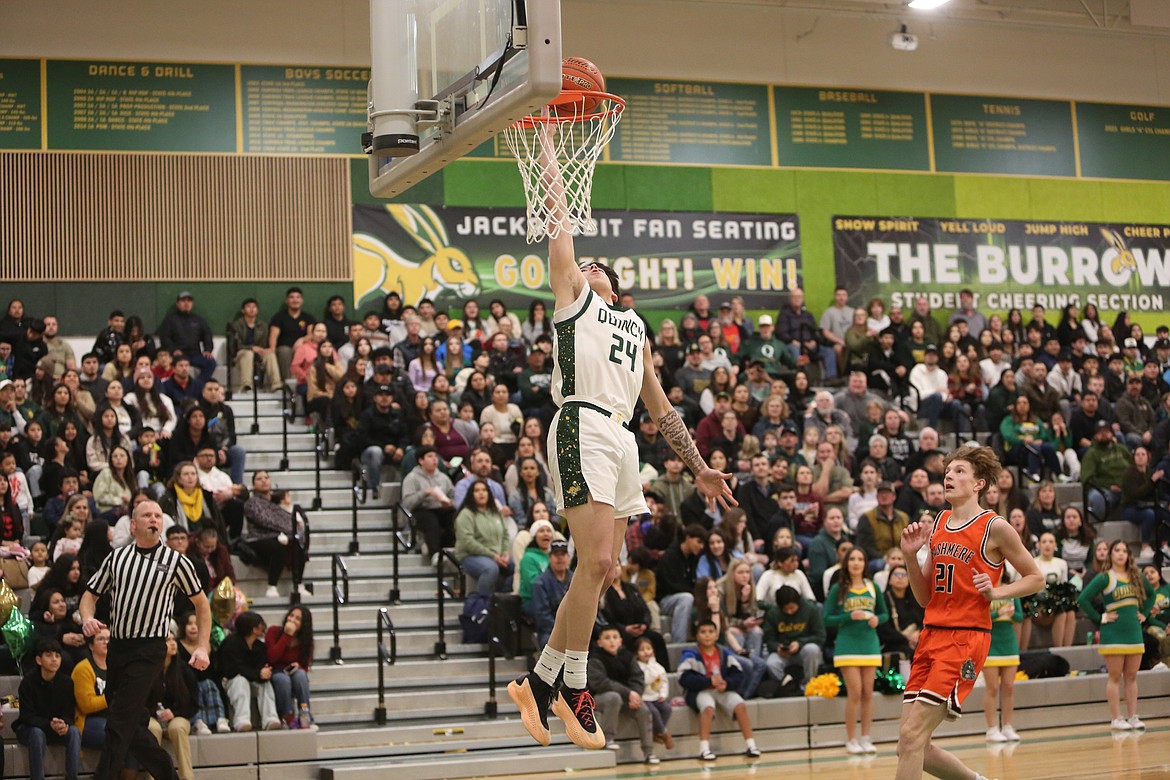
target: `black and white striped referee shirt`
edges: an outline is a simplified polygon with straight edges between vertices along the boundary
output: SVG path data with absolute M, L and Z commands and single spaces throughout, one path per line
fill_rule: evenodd
M 142 549 L 132 542 L 108 555 L 88 582 L 87 588 L 98 597 L 112 591 L 111 634 L 112 639 L 166 638 L 170 628 L 176 589 L 190 597 L 202 591 L 194 565 L 182 554 L 160 543 L 149 549 Z

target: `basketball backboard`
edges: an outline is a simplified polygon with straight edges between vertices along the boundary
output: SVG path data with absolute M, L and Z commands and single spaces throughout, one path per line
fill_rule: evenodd
M 370 190 L 375 197 L 393 197 L 472 150 L 510 124 L 544 106 L 561 92 L 561 37 L 560 0 L 371 0 L 372 69 L 369 90 L 369 132 L 362 143 L 370 157 Z

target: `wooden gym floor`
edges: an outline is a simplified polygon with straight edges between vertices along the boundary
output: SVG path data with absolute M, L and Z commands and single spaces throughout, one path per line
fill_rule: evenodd
M 989 745 L 979 736 L 942 739 L 937 743 L 957 754 L 969 768 L 1000 780 L 1170 780 L 1170 719 L 1147 720 L 1147 730 L 1140 735 L 1111 736 L 1107 723 L 1022 732 L 1023 741 L 1015 745 Z M 572 772 L 573 780 L 633 780 L 638 777 L 659 780 L 730 780 L 782 777 L 787 780 L 883 780 L 893 777 L 896 764 L 893 744 L 878 744 L 879 754 L 871 758 L 850 757 L 840 748 L 765 753 L 760 759 L 750 760 L 741 756 L 723 756 L 710 764 L 696 759 L 665 761 L 655 768 L 639 764 L 622 764 L 615 769 Z M 526 775 L 524 780 L 565 780 L 567 773 Z

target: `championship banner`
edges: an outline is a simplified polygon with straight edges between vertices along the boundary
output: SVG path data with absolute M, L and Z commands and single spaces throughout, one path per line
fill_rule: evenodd
M 574 238 L 578 263 L 601 261 L 616 269 L 623 291 L 634 293 L 638 305 L 650 308 L 686 308 L 699 293 L 712 297 L 712 307 L 736 294 L 743 297 L 746 308 L 776 308 L 777 296 L 803 284 L 799 220 L 794 214 L 727 214 L 668 212 L 594 211 L 595 233 Z M 353 206 L 354 306 L 369 308 L 395 289 L 409 305 L 429 297 L 441 308 L 458 308 L 472 296 L 482 303 L 497 297 L 518 314 L 535 298 L 551 300 L 547 269 L 547 243 L 526 244 L 526 217 L 523 209 L 492 209 L 390 204 L 382 206 Z
M 871 297 L 882 297 L 888 306 L 900 305 L 909 313 L 917 296 L 926 295 L 933 311 L 948 311 L 958 307 L 960 289 L 969 288 L 975 293 L 975 306 L 988 313 L 1020 308 L 1029 320 L 1029 309 L 1038 303 L 1055 314 L 1069 304 L 1095 303 L 1100 312 L 1163 313 L 1165 295 L 1170 286 L 1170 225 L 995 220 L 835 216 L 832 221 L 837 284 L 848 288 L 852 303 L 863 306 Z

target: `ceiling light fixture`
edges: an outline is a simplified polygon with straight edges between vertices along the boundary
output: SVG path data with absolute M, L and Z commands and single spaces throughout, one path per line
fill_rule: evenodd
M 931 10 L 939 7 L 950 1 L 948 0 L 912 0 L 908 3 L 908 7 L 918 10 Z

